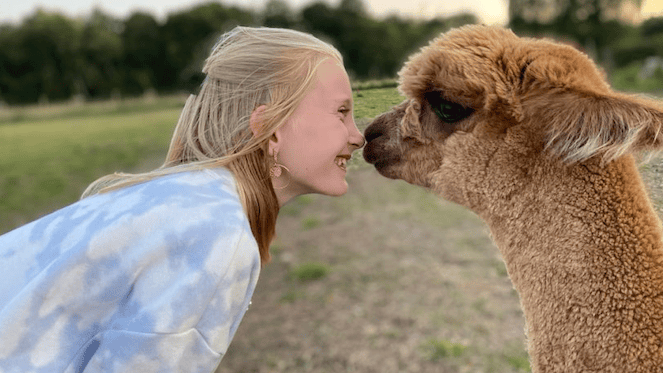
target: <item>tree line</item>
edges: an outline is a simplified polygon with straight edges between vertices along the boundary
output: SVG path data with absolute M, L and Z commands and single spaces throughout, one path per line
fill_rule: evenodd
M 85 100 L 143 95 L 147 92 L 164 93 L 185 91 L 194 92 L 203 80 L 201 70 L 203 62 L 220 35 L 237 25 L 278 27 L 291 28 L 308 32 L 334 44 L 344 57 L 347 70 L 354 79 L 376 79 L 394 76 L 408 55 L 427 43 L 433 37 L 451 28 L 479 21 L 473 14 L 467 14 L 423 20 L 409 19 L 394 15 L 376 20 L 368 14 L 361 0 L 341 0 L 336 7 L 319 0 L 295 12 L 282 0 L 269 0 L 261 11 L 225 5 L 220 1 L 206 3 L 168 14 L 163 21 L 148 13 L 136 12 L 123 19 L 113 17 L 97 9 L 85 18 L 71 18 L 59 13 L 38 10 L 18 24 L 0 24 L 0 103 L 16 104 L 77 99 Z M 637 26 L 625 22 L 614 16 L 623 3 L 643 4 L 641 0 L 509 0 L 509 26 L 520 35 L 540 35 L 560 37 L 585 50 L 608 70 L 620 68 L 654 55 L 663 56 L 663 18 L 652 18 Z
M 334 44 L 343 55 L 348 72 L 355 78 L 362 79 L 393 77 L 407 55 L 435 35 L 450 28 L 477 21 L 473 15 L 468 14 L 425 21 L 403 19 L 395 15 L 382 20 L 373 19 L 368 15 L 361 0 L 343 0 L 335 7 L 320 1 L 309 5 L 296 12 L 292 11 L 284 0 L 270 0 L 260 12 L 213 1 L 184 10 L 170 13 L 162 22 L 146 12 L 136 12 L 123 19 L 113 17 L 100 10 L 95 10 L 86 18 L 71 18 L 59 13 L 39 10 L 26 18 L 18 25 L 6 24 L 0 25 L 0 101 L 9 104 L 23 104 L 44 101 L 60 101 L 74 98 L 88 100 L 142 95 L 147 92 L 165 93 L 183 91 L 194 92 L 202 81 L 201 65 L 220 35 L 237 25 L 279 27 L 297 29 L 311 33 Z
M 651 56 L 663 56 L 663 17 L 652 17 L 637 25 L 625 20 L 623 16 L 628 14 L 630 9 L 631 15 L 639 14 L 644 0 L 509 0 L 509 27 L 519 34 L 555 36 L 566 40 L 588 53 L 591 57 L 600 62 L 607 71 L 618 69 Z

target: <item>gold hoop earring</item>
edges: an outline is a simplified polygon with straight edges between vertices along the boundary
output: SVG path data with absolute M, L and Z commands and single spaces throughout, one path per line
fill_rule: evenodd
M 278 161 L 277 157 L 278 151 L 276 149 L 274 152 L 274 165 L 271 167 L 269 172 L 270 178 L 274 179 L 278 178 L 282 175 L 282 171 L 284 170 L 290 173 L 289 169 L 285 166 L 281 164 L 278 163 Z M 278 187 L 274 186 L 274 183 L 272 179 L 272 184 L 275 190 L 276 189 L 283 189 L 287 187 L 290 183 L 289 179 L 287 184 L 281 187 Z

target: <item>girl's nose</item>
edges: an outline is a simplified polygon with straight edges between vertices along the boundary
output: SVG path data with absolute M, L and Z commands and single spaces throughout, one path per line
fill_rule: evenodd
M 352 146 L 356 148 L 355 150 L 362 148 L 366 143 L 366 141 L 363 135 L 358 129 L 353 119 L 351 127 L 350 128 L 349 138 L 349 142 Z

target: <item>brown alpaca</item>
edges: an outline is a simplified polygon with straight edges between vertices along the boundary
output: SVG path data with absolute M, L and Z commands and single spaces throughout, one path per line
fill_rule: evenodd
M 613 92 L 592 61 L 574 48 L 544 40 L 521 38 L 499 27 L 468 26 L 445 33 L 410 58 L 400 73 L 400 92 L 408 98 L 402 104 L 375 119 L 365 132 L 368 142 L 363 155 L 384 176 L 425 187 L 445 198 L 469 208 L 485 220 L 505 261 L 510 278 L 519 294 L 527 323 L 528 346 L 533 372 L 663 372 L 663 230 L 648 198 L 631 153 L 662 148 L 659 132 L 663 123 L 663 110 L 654 102 Z

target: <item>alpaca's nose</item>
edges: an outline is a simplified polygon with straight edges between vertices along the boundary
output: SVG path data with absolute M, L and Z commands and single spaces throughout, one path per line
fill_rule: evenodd
M 363 150 L 363 158 L 369 163 L 373 164 L 383 157 L 384 154 L 383 147 L 379 144 L 383 144 L 388 137 L 386 122 L 383 119 L 383 115 L 377 118 L 365 129 L 364 136 L 366 140 L 366 144 Z
M 372 123 L 365 129 L 364 136 L 366 140 L 367 144 L 376 139 L 384 135 L 384 125 L 380 125 L 381 123 L 376 120 Z

